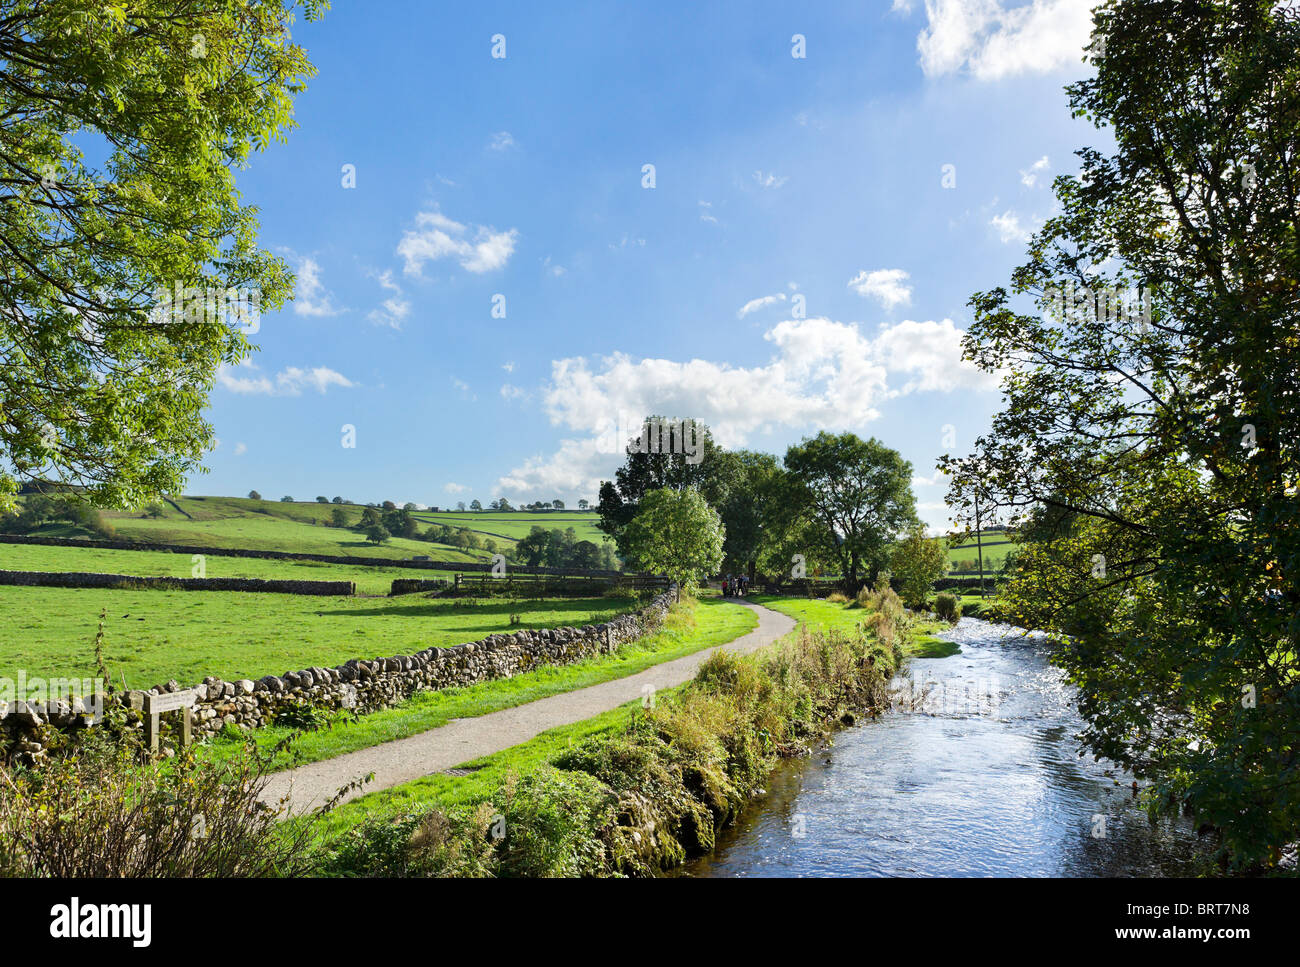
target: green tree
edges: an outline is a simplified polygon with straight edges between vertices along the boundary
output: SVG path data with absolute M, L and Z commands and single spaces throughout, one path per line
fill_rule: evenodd
M 334 507 L 331 512 L 331 526 L 338 528 L 343 528 L 347 526 L 347 513 L 340 507 Z
M 294 498 L 291 496 L 282 496 L 281 502 L 294 502 Z
M 626 553 L 625 528 L 637 513 L 639 502 L 644 495 L 658 489 L 667 488 L 682 490 L 693 487 L 699 490 L 707 501 L 716 508 L 726 496 L 725 479 L 728 473 L 715 458 L 722 452 L 715 444 L 709 427 L 699 421 L 672 420 L 659 416 L 647 416 L 639 434 L 630 438 L 624 449 L 626 456 L 613 481 L 602 481 L 598 496 L 599 528 L 615 540 L 620 552 Z
M 794 484 L 792 502 L 820 524 L 817 530 L 807 532 L 814 542 L 808 550 L 835 558 L 849 588 L 856 588 L 864 565 L 873 572 L 886 564 L 891 544 L 899 534 L 916 524 L 915 499 L 911 489 L 911 466 L 902 456 L 873 438 L 865 441 L 851 433 L 836 435 L 825 432 L 788 448 L 784 462 Z
M 391 536 L 388 530 L 380 524 L 373 524 L 366 528 L 365 533 L 366 540 L 378 545 L 389 540 Z
M 927 604 L 935 582 L 947 573 L 949 564 L 946 548 L 942 540 L 925 537 L 923 527 L 917 526 L 907 533 L 893 548 L 889 564 L 892 576 L 900 581 L 900 596 L 908 607 L 916 609 L 924 608 Z
M 1010 369 L 1004 408 L 969 456 L 943 460 L 953 480 L 949 499 L 964 520 L 1001 511 L 1023 530 L 1005 593 L 1005 613 L 1022 624 L 1069 636 L 1056 656 L 1078 689 L 1087 750 L 1128 766 L 1148 782 L 1152 810 L 1191 808 L 1202 822 L 1221 829 L 1226 852 L 1240 865 L 1273 863 L 1300 826 L 1298 786 L 1300 641 L 1300 448 L 1300 206 L 1295 159 L 1300 156 L 1300 14 L 1271 0 L 1177 3 L 1171 0 L 1111 1 L 1094 12 L 1093 76 L 1067 87 L 1072 112 L 1103 128 L 1116 153 L 1082 149 L 1080 174 L 1055 179 L 1059 211 L 1032 239 L 1011 288 L 975 294 L 965 352 L 988 372 Z
M 328 504 L 329 502 L 328 498 L 321 496 L 316 496 L 316 502 L 322 504 Z
M 262 498 L 259 492 L 255 490 L 251 490 L 248 494 L 248 499 L 258 501 L 260 501 Z
M 685 590 L 693 591 L 702 579 L 717 572 L 723 558 L 724 528 L 718 514 L 695 488 L 680 490 L 663 488 L 644 495 L 640 501 L 636 515 L 627 526 L 628 556 L 635 566 L 649 572 L 667 574 Z
M 83 486 L 85 499 L 100 506 L 130 506 L 163 493 L 178 492 L 215 440 L 202 415 L 219 366 L 246 358 L 251 320 L 240 311 L 228 312 L 227 292 L 255 292 L 259 310 L 277 309 L 291 293 L 292 277 L 283 261 L 256 247 L 256 209 L 240 203 L 233 174 L 258 150 L 292 128 L 291 100 L 314 70 L 289 33 L 295 6 L 314 19 L 323 5 L 317 2 L 218 0 L 201 4 L 143 0 L 126 5 L 63 0 L 0 0 L 0 249 L 4 252 L 0 291 L 0 450 L 19 477 L 43 476 Z M 17 481 L 0 469 L 0 499 L 9 504 Z M 166 301 L 179 287 L 183 302 Z
M 470 508 L 472 511 L 477 512 L 482 511 L 483 508 L 481 502 L 477 499 L 471 500 Z

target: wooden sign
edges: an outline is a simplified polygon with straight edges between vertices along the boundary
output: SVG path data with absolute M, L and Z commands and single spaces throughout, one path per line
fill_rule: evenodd
M 192 707 L 196 701 L 196 696 L 193 689 L 187 689 L 176 692 L 158 694 L 144 693 L 144 711 L 151 713 L 157 713 L 171 711 L 182 708 Z
M 144 693 L 144 723 L 146 740 L 150 751 L 157 752 L 159 745 L 160 723 L 161 712 L 181 711 L 180 734 L 180 743 L 182 747 L 191 743 L 192 725 L 191 707 L 196 703 L 196 696 L 193 689 L 186 689 L 177 692 L 156 694 Z

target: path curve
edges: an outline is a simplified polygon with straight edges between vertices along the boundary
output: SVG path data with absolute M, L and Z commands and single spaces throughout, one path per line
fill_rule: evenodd
M 375 778 L 359 790 L 351 790 L 342 801 L 409 782 L 518 745 L 548 730 L 588 719 L 641 697 L 646 684 L 660 691 L 692 680 L 704 659 L 717 650 L 746 654 L 769 644 L 795 628 L 795 620 L 781 613 L 744 601 L 733 601 L 756 612 L 759 623 L 754 630 L 730 642 L 656 665 L 628 676 L 471 718 L 457 719 L 425 732 L 274 774 L 260 797 L 270 806 L 287 796 L 290 812 L 297 813 L 324 805 L 340 788 L 373 772 Z

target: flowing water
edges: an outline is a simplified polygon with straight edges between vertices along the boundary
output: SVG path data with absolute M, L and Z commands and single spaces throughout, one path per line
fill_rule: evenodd
M 1112 764 L 1081 756 L 1074 737 L 1083 727 L 1062 674 L 1048 663 L 1046 642 L 1007 627 L 965 618 L 944 637 L 961 644 L 961 653 L 950 658 L 914 660 L 900 710 L 835 734 L 834 745 L 807 759 L 784 763 L 769 780 L 768 793 L 720 838 L 715 852 L 682 868 L 684 876 L 1163 876 L 1210 872 L 1211 843 L 1198 840 L 1189 820 L 1165 818 L 1153 826 L 1133 798 L 1132 777 Z

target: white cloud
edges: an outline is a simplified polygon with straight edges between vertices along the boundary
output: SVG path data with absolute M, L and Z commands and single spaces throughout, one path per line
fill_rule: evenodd
M 1045 172 L 1049 166 L 1049 157 L 1045 155 L 1041 158 L 1032 164 L 1028 170 L 1021 170 L 1020 173 L 1022 183 L 1031 188 L 1035 186 L 1040 172 Z
M 701 221 L 714 224 L 720 224 L 718 219 L 711 213 L 712 203 L 701 200 L 698 204 L 701 210 L 699 216 Z
M 223 366 L 218 370 L 217 381 L 224 388 L 237 393 L 250 395 L 299 396 L 304 389 L 311 388 L 324 395 L 330 387 L 352 388 L 358 385 L 341 374 L 326 367 L 303 368 L 290 366 L 271 376 L 259 373 L 255 364 L 246 363 L 238 368 L 249 370 L 251 374 L 246 376 L 235 375 L 233 367 Z
M 882 269 L 869 272 L 863 270 L 847 284 L 863 296 L 877 299 L 886 310 L 891 310 L 896 306 L 902 304 L 910 304 L 912 288 L 906 282 L 910 275 L 905 271 L 900 269 Z
M 382 301 L 380 305 L 369 313 L 367 319 L 377 325 L 384 325 L 400 330 L 402 322 L 409 313 L 410 303 L 405 299 L 402 288 L 393 280 L 392 270 L 386 270 L 375 277 L 382 289 L 393 294 Z
M 1084 47 L 1089 41 L 1092 27 L 1091 10 L 1097 0 L 1035 0 L 1016 7 L 1004 7 L 1002 0 L 926 0 L 927 27 L 920 32 L 917 43 L 922 71 L 931 76 L 967 70 L 979 80 L 993 80 L 1018 74 L 1050 72 L 1069 65 L 1080 65 Z
M 777 293 L 777 294 L 765 296 L 753 299 L 744 304 L 737 312 L 737 318 L 743 318 L 749 314 L 774 303 L 785 301 L 786 297 L 784 293 Z
M 559 277 L 565 274 L 566 270 L 564 266 L 558 264 L 554 264 L 551 257 L 547 256 L 542 261 L 543 269 L 550 275 L 554 277 Z
M 508 361 L 507 363 L 503 364 L 501 368 L 507 372 L 510 373 L 514 371 L 516 364 L 512 361 Z
M 234 456 L 241 456 L 247 452 L 247 445 L 243 442 L 237 442 L 234 448 L 233 453 Z
M 503 398 L 508 401 L 512 401 L 527 397 L 527 392 L 519 387 L 506 383 L 501 386 L 500 393 Z
M 1028 241 L 1033 231 L 1032 227 L 1022 224 L 1019 216 L 1013 210 L 1009 210 L 1000 215 L 996 215 L 990 220 L 990 224 L 998 231 L 1000 240 L 1005 244 Z
M 444 490 L 449 494 L 455 495 L 468 492 L 470 488 L 468 486 L 452 482 L 450 482 L 445 485 Z
M 542 402 L 552 424 L 572 431 L 552 455 L 532 455 L 497 481 L 498 490 L 529 494 L 590 494 L 618 463 L 624 428 L 650 413 L 703 420 L 723 447 L 743 446 L 751 435 L 773 429 L 812 426 L 834 430 L 858 429 L 878 418 L 878 402 L 915 391 L 996 388 L 997 381 L 960 358 L 961 333 L 950 320 L 883 325 L 875 337 L 868 337 L 856 326 L 821 318 L 783 321 L 764 334 L 774 351 L 767 365 L 743 367 L 703 360 L 634 359 L 623 352 L 591 361 L 583 356 L 552 361 L 551 378 L 542 391 Z M 891 389 L 891 372 L 903 375 L 905 384 Z
M 416 229 L 407 231 L 399 242 L 396 252 L 404 259 L 404 273 L 420 277 L 425 262 L 453 258 L 467 271 L 478 274 L 502 268 L 513 253 L 519 234 L 516 228 L 501 233 L 487 226 L 475 226 L 471 241 L 467 236 L 470 228 L 435 211 L 416 214 Z
M 507 131 L 502 131 L 492 134 L 489 144 L 490 149 L 496 151 L 504 151 L 517 146 L 513 136 Z
M 469 384 L 458 378 L 453 377 L 451 381 L 453 385 L 460 393 L 462 398 L 467 400 L 476 401 L 478 397 L 473 393 Z
M 890 372 L 910 375 L 910 379 L 900 388 L 891 392 L 891 396 L 902 395 L 916 391 L 993 390 L 999 386 L 1000 377 L 981 370 L 972 363 L 961 358 L 962 333 L 949 318 L 939 322 L 906 320 L 895 325 L 882 328 L 874 343 L 877 356 Z
M 312 257 L 303 257 L 297 260 L 295 293 L 293 302 L 295 314 L 316 317 L 326 317 L 336 315 L 343 311 L 332 304 L 332 294 L 326 290 L 321 279 L 320 265 Z
M 754 172 L 754 179 L 759 186 L 763 188 L 780 188 L 788 181 L 788 177 L 784 176 L 777 176 L 774 172 L 770 172 L 765 175 L 761 170 Z

